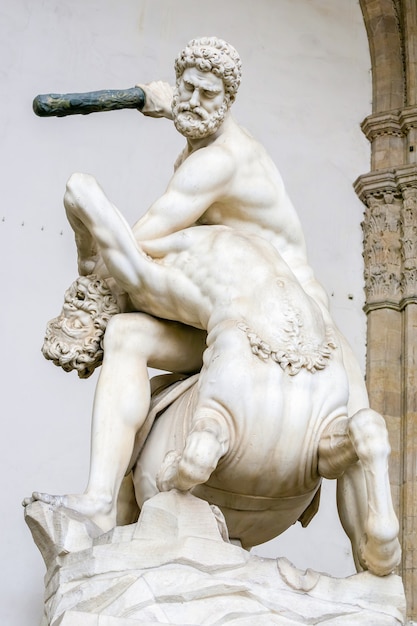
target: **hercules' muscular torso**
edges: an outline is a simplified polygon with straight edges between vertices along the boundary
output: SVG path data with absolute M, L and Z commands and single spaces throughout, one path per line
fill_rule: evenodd
M 220 162 L 224 157 L 226 166 L 230 166 L 231 175 L 223 185 L 219 185 L 218 197 L 214 201 L 196 221 L 197 224 L 212 225 L 225 225 L 235 229 L 253 233 L 269 241 L 279 252 L 303 286 L 312 297 L 327 306 L 327 297 L 320 285 L 316 282 L 311 268 L 308 264 L 304 237 L 299 219 L 286 191 L 279 172 L 264 148 L 245 130 L 239 126 L 231 118 L 224 125 L 222 133 L 208 146 L 195 151 L 185 150 L 176 163 L 176 173 L 181 175 L 181 169 L 190 165 L 193 158 L 198 155 L 201 167 L 206 157 L 207 164 L 212 164 L 212 159 Z M 200 191 L 196 187 L 195 194 Z

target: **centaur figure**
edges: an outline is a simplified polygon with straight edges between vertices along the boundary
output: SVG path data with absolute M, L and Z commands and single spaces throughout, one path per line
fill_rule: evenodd
M 133 458 L 136 493 L 140 504 L 159 490 L 189 490 L 219 506 L 225 516 L 231 539 L 239 539 L 245 548 L 261 543 L 284 531 L 299 518 L 308 517 L 322 478 L 337 478 L 354 465 L 360 464 L 366 483 L 363 533 L 357 548 L 361 566 L 381 576 L 390 573 L 399 562 L 398 523 L 392 507 L 388 475 L 389 446 L 383 417 L 366 407 L 348 418 L 348 382 L 336 331 L 313 299 L 308 296 L 276 249 L 262 238 L 223 226 L 195 226 L 156 240 L 138 243 L 120 213 L 107 200 L 93 177 L 77 174 L 69 182 L 65 199 L 69 221 L 82 223 L 94 240 L 112 279 L 128 297 L 132 309 L 207 331 L 207 343 L 197 384 L 189 388 L 156 422 L 138 460 Z M 117 451 L 103 448 L 102 498 L 110 491 L 119 471 Z M 36 493 L 35 498 L 85 512 L 88 495 L 51 496 Z M 60 343 L 82 326 L 78 312 L 66 306 L 61 315 Z M 91 516 L 104 527 L 115 522 L 110 516 Z M 132 451 L 137 428 L 136 422 L 132 427 L 129 447 Z M 108 433 L 93 429 L 93 437 L 98 441 Z M 123 384 L 118 393 L 119 402 L 124 403 Z M 82 288 L 79 297 L 81 306 L 87 297 Z M 111 335 L 114 316 L 105 333 Z M 124 319 L 137 314 L 123 313 Z M 114 494 L 110 506 L 115 508 Z

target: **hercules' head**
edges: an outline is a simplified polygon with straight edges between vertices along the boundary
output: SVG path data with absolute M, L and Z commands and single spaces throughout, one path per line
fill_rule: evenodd
M 206 37 L 191 40 L 175 59 L 176 85 L 173 101 L 173 117 L 177 130 L 187 137 L 198 138 L 211 135 L 219 128 L 236 96 L 240 84 L 241 74 L 241 62 L 238 54 L 234 47 L 222 40 L 215 37 Z

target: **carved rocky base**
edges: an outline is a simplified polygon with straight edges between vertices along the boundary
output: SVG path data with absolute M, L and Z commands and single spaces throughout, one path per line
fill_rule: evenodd
M 119 527 L 98 537 L 98 529 L 73 511 L 36 502 L 26 507 L 26 520 L 47 566 L 45 581 L 45 610 L 42 626 L 125 626 L 165 624 L 186 626 L 229 624 L 236 626 L 294 626 L 300 624 L 322 624 L 326 626 L 397 626 L 404 623 L 405 601 L 401 579 L 396 575 L 380 578 L 368 573 L 357 574 L 346 579 L 337 579 L 309 570 L 303 573 L 285 559 L 264 559 L 251 555 L 241 548 L 226 542 L 222 537 L 222 521 L 207 503 L 188 494 L 173 491 L 157 495 L 146 503 L 136 524 Z

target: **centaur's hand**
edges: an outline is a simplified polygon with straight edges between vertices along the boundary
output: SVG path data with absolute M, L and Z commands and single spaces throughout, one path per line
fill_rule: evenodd
M 168 119 L 172 119 L 172 112 L 171 107 L 173 96 L 173 88 L 167 83 L 163 81 L 155 81 L 145 85 L 138 85 L 145 93 L 146 98 L 144 107 L 140 110 L 143 114 L 152 117 L 159 118 L 164 117 Z

